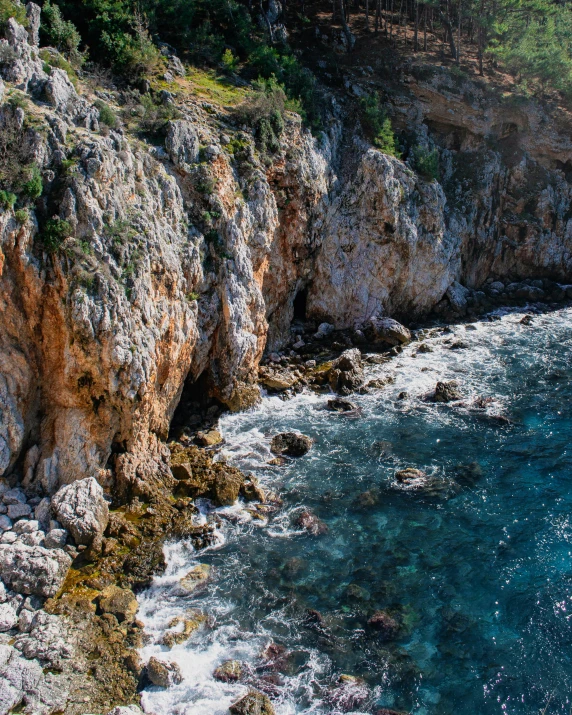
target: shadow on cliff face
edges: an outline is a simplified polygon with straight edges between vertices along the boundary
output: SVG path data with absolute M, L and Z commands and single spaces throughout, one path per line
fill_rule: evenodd
M 190 375 L 186 378 L 180 401 L 172 418 L 168 440 L 179 439 L 185 434 L 189 435 L 198 429 L 214 425 L 221 414 L 229 409 L 210 394 L 208 371 L 204 371 L 196 380 Z

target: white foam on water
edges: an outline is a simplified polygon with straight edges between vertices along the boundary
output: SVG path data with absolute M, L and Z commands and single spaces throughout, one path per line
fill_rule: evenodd
M 384 388 L 365 395 L 352 395 L 351 400 L 359 405 L 364 420 L 399 420 L 404 411 L 420 415 L 428 422 L 462 425 L 461 416 L 476 409 L 485 414 L 502 415 L 509 408 L 512 397 L 505 382 L 506 362 L 511 356 L 501 349 L 508 344 L 515 351 L 527 349 L 531 360 L 546 359 L 537 355 L 537 349 L 550 338 L 549 326 L 570 325 L 572 309 L 564 309 L 557 313 L 535 316 L 533 327 L 521 325 L 522 311 L 497 311 L 500 321 L 475 323 L 468 331 L 464 325 L 455 326 L 449 334 L 436 329 L 427 332 L 422 340 L 433 352 L 418 352 L 419 342 L 406 346 L 400 355 L 382 365 L 366 365 L 366 380 L 390 376 L 396 380 Z M 166 690 L 149 686 L 141 697 L 145 712 L 157 715 L 227 715 L 229 705 L 248 690 L 246 685 L 222 683 L 214 679 L 213 672 L 223 662 L 234 659 L 253 665 L 272 636 L 273 626 L 278 623 L 281 629 L 296 629 L 299 625 L 288 616 L 285 608 L 277 609 L 257 624 L 256 633 L 246 632 L 231 618 L 237 604 L 216 589 L 216 570 L 213 576 L 214 584 L 205 596 L 181 597 L 175 588 L 179 580 L 201 559 L 189 542 L 182 541 L 165 545 L 167 568 L 139 598 L 140 614 L 150 641 L 140 652 L 144 662 L 153 655 L 179 664 L 183 678 L 181 683 Z M 224 415 L 219 425 L 225 441 L 219 456 L 247 471 L 254 471 L 264 486 L 280 487 L 283 471 L 267 464 L 274 456 L 270 450 L 270 439 L 277 431 L 296 430 L 296 422 L 302 422 L 317 434 L 342 426 L 334 420 L 345 419 L 324 409 L 330 396 L 306 391 L 286 401 L 274 396 L 265 396 L 260 405 L 244 413 Z M 312 650 L 307 653 L 307 664 L 296 676 L 286 676 L 274 705 L 278 715 L 289 715 L 333 712 L 321 698 L 316 683 L 325 677 L 331 664 L 325 654 Z M 187 641 L 168 650 L 160 642 L 169 623 L 190 608 L 203 608 L 211 621 Z M 241 503 L 215 511 L 224 521 L 212 550 L 222 548 L 232 532 L 236 538 L 245 538 L 250 530 L 260 526 Z M 261 523 L 270 539 L 297 539 L 303 532 L 292 525 L 300 503 L 276 513 L 269 525 Z M 418 399 L 432 392 L 437 381 L 457 380 L 463 396 L 461 404 L 437 405 Z M 411 644 L 428 662 L 432 656 L 425 643 Z M 207 501 L 199 504 L 202 522 L 207 520 L 212 510 Z M 494 398 L 484 409 L 475 407 L 474 400 L 481 396 Z M 452 343 L 461 340 L 468 344 L 466 349 L 450 349 Z M 433 692 L 424 694 L 425 703 L 434 701 L 440 696 Z M 417 715 L 427 712 L 425 706 L 419 704 L 413 709 Z M 408 392 L 409 399 L 397 400 L 400 392 Z M 296 475 L 290 475 L 290 484 L 299 485 Z M 309 462 L 320 458 L 310 452 L 306 458 Z M 376 688 L 374 694 L 377 700 L 384 691 Z M 331 454 L 341 450 L 333 443 Z M 356 710 L 354 715 L 369 715 Z M 238 561 L 231 567 L 241 569 Z

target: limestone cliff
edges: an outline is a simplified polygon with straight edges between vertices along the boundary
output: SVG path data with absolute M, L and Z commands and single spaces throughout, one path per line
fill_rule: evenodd
M 74 86 L 63 69 L 49 68 L 38 58 L 37 34 L 9 21 L 2 45 L 1 147 L 5 156 L 40 168 L 44 190 L 25 217 L 7 204 L 0 214 L 0 473 L 19 476 L 30 490 L 51 495 L 61 485 L 92 475 L 108 490 L 122 473 L 138 474 L 164 459 L 162 444 L 185 383 L 203 377 L 205 388 L 234 410 L 250 406 L 258 398 L 257 368 L 264 351 L 278 349 L 289 340 L 296 295 L 306 295 L 306 317 L 349 328 L 377 314 L 417 317 L 435 309 L 454 280 L 478 288 L 488 278 L 546 277 L 566 282 L 572 273 L 569 182 L 572 148 L 565 126 L 537 105 L 493 107 L 487 96 L 475 96 L 440 75 L 413 81 L 393 109 L 396 121 L 441 150 L 442 182 L 422 180 L 406 163 L 381 153 L 359 137 L 351 111 L 333 102 L 329 123 L 317 137 L 303 127 L 299 116 L 288 112 L 279 147 L 269 162 L 257 148 L 251 131 L 235 125 L 228 109 L 204 103 L 189 94 L 177 98 L 177 116 L 169 124 L 163 146 L 148 143 L 120 128 L 103 128 L 93 93 Z

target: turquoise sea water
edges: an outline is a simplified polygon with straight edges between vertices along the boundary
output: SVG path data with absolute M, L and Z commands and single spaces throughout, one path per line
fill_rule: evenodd
M 368 378 L 391 375 L 396 381 L 374 394 L 352 397 L 362 412 L 354 418 L 325 411 L 326 395 L 303 394 L 287 402 L 268 397 L 254 412 L 224 417 L 222 427 L 227 443 L 223 454 L 283 496 L 284 506 L 262 523 L 239 506 L 222 510 L 219 546 L 197 555 L 184 543 L 168 545 L 169 568 L 141 598 L 141 612 L 151 639 L 142 656 L 156 655 L 179 662 L 185 680 L 171 689 L 147 688 L 142 699 L 147 712 L 221 715 L 248 686 L 214 681 L 212 671 L 230 657 L 243 661 L 251 683 L 271 694 L 277 714 L 349 712 L 374 714 L 381 706 L 419 715 L 482 715 L 572 712 L 572 309 L 536 317 L 531 326 L 520 325 L 521 314 L 504 315 L 500 321 L 455 327 L 453 333 L 435 333 L 424 340 L 434 351 L 417 355 L 416 344 L 386 365 L 368 367 Z M 280 467 L 268 467 L 270 436 L 284 430 L 298 430 L 315 438 L 315 445 L 306 456 Z M 191 607 L 203 609 L 211 617 L 208 626 L 171 651 L 157 643 L 171 618 Z M 181 598 L 175 584 L 197 562 L 210 564 L 213 576 L 204 591 Z M 420 400 L 440 379 L 457 379 L 464 397 L 462 405 L 437 405 Z M 434 477 L 430 491 L 403 488 L 395 481 L 395 471 L 411 465 Z M 395 640 L 385 641 L 366 622 L 379 609 L 387 611 L 401 627 Z M 310 510 L 327 525 L 328 532 L 314 537 L 295 525 L 302 510 Z M 336 684 L 343 673 L 364 679 L 357 696 L 343 697 Z M 260 654 L 271 641 L 287 649 L 273 670 Z M 469 347 L 450 349 L 460 339 Z M 482 407 L 476 398 L 493 397 Z M 409 399 L 396 399 L 405 390 Z

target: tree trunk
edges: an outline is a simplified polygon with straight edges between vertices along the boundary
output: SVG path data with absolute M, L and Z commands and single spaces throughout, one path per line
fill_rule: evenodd
M 461 0 L 459 0 L 458 15 L 457 40 L 457 46 L 456 50 L 457 50 L 456 62 L 458 66 L 460 65 L 461 47 L 461 39 L 462 17 L 462 4 Z
M 427 18 L 428 10 L 427 5 L 424 5 L 424 26 L 423 30 L 424 34 L 423 47 L 424 52 L 427 52 Z
M 439 11 L 440 18 L 443 25 L 445 29 L 445 43 L 448 38 L 452 58 L 456 60 L 457 53 L 453 31 L 449 18 L 444 15 Z
M 347 42 L 347 50 L 349 54 L 353 46 L 354 40 L 353 36 L 348 25 L 347 26 L 344 4 L 344 0 L 338 0 L 338 6 L 342 27 L 343 32 Z
M 418 0 L 415 0 L 415 17 L 414 40 L 414 51 L 417 52 L 419 48 L 418 47 L 418 40 L 419 18 L 419 5 Z
M 365 0 L 365 29 L 368 34 L 369 32 L 369 0 Z

